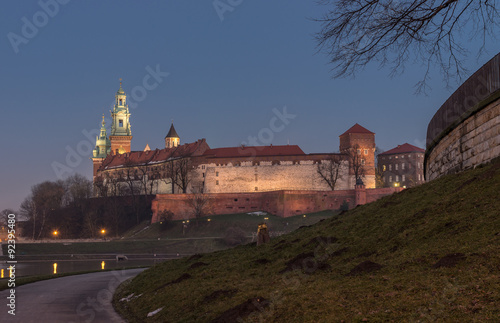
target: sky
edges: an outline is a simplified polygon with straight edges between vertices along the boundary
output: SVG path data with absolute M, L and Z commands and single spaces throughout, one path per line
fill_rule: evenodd
M 38 1 L 3 1 L 0 5 L 0 90 L 2 116 L 0 120 L 1 182 L 0 209 L 10 208 L 17 210 L 33 185 L 46 180 L 57 180 L 76 173 L 92 178 L 91 152 L 103 113 L 106 118 L 109 135 L 110 112 L 121 77 L 129 102 L 133 138 L 131 150 L 143 150 L 147 143 L 152 149 L 164 147 L 164 139 L 172 120 L 183 144 L 205 138 L 211 148 L 237 146 L 251 143 L 281 145 L 289 143 L 298 145 L 307 153 L 336 152 L 340 143 L 338 136 L 357 123 L 376 133 L 376 145 L 385 151 L 405 142 L 424 148 L 427 123 L 460 83 L 446 87 L 437 67 L 431 70 L 430 91 L 427 95 L 415 95 L 415 84 L 421 79 L 423 66 L 408 63 L 403 74 L 391 78 L 387 69 L 371 64 L 353 78 L 334 79 L 326 55 L 319 52 L 313 35 L 322 27 L 315 21 L 328 9 L 311 0 L 191 1 L 101 1 L 42 0 Z M 498 41 L 487 48 L 487 54 L 479 57 L 472 55 L 465 64 L 473 73 L 500 50 Z M 230 10 L 220 13 L 213 7 L 216 1 L 226 4 Z M 283 124 L 273 122 L 280 115 L 288 116 Z M 474 54 L 478 43 L 466 42 Z

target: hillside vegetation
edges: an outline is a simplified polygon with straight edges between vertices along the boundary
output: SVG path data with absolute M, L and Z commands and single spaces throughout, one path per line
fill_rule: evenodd
M 490 165 L 460 174 L 447 176 L 418 187 L 395 194 L 277 238 L 267 245 L 257 246 L 250 244 L 223 251 L 166 262 L 155 266 L 120 287 L 115 295 L 114 304 L 118 311 L 132 322 L 245 322 L 270 321 L 275 322 L 412 321 L 416 322 L 449 321 L 500 321 L 500 161 Z

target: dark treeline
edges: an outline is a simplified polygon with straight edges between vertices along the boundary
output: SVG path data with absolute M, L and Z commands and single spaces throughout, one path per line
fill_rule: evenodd
M 92 181 L 80 175 L 76 174 L 64 180 L 52 181 L 47 181 L 34 185 L 31 190 L 31 194 L 22 202 L 19 213 L 28 219 L 23 225 L 22 233 L 26 238 L 39 239 L 56 237 L 53 231 L 57 231 L 58 238 L 95 238 L 103 236 L 101 229 L 106 230 L 105 237 L 118 236 L 135 224 L 143 220 L 151 218 L 151 202 L 154 196 L 140 196 L 133 198 L 129 196 L 120 196 L 93 198 L 92 189 Z

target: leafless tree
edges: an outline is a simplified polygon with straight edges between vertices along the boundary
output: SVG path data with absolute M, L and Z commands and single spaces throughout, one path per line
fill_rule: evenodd
M 318 3 L 328 7 L 328 12 L 322 17 L 315 20 L 321 23 L 322 29 L 316 36 L 320 50 L 327 54 L 333 67 L 335 77 L 353 75 L 371 61 L 378 61 L 381 66 L 390 65 L 392 73 L 403 72 L 405 61 L 416 60 L 425 65 L 423 78 L 417 85 L 417 91 L 424 91 L 430 68 L 434 64 L 438 65 L 446 81 L 455 78 L 461 79 L 465 71 L 463 60 L 468 53 L 463 46 L 465 32 L 473 39 L 482 39 L 482 46 L 477 53 L 482 53 L 488 39 L 495 36 L 499 15 L 496 5 L 497 1 L 479 0 L 403 0 L 399 1 L 389 0 L 318 0 Z
M 349 149 L 344 152 L 347 154 L 350 165 L 351 170 L 354 175 L 356 180 L 363 178 L 365 175 L 365 169 L 364 165 L 365 161 L 362 154 L 360 147 L 357 143 L 356 145 Z
M 332 191 L 335 190 L 336 183 L 341 176 L 340 175 L 341 165 L 341 161 L 339 157 L 334 155 L 330 155 L 328 159 L 322 161 L 322 162 L 317 164 L 317 172 L 322 179 L 327 183 Z
M 190 176 L 191 164 L 189 158 L 181 158 L 176 160 L 175 159 L 174 166 L 175 173 L 174 180 L 175 178 L 175 183 L 183 193 L 186 193 L 190 180 Z
M 192 210 L 194 216 L 198 219 L 208 214 L 210 209 L 210 205 L 208 195 L 201 192 L 202 191 L 198 191 L 194 193 L 193 192 L 193 197 L 187 201 L 187 202 L 189 206 Z

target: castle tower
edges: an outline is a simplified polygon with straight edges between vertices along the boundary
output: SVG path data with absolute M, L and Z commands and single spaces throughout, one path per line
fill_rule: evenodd
M 165 147 L 168 148 L 172 148 L 176 147 L 180 145 L 180 138 L 176 131 L 172 122 L 170 129 L 168 133 L 165 138 Z
M 349 178 L 348 182 L 349 188 L 354 188 L 356 184 L 355 168 L 355 164 L 362 168 L 364 176 L 362 178 L 366 188 L 375 188 L 375 134 L 360 125 L 356 123 L 356 124 L 340 136 L 340 152 L 347 155 L 350 163 Z
M 96 143 L 95 148 L 93 151 L 93 157 L 91 158 L 93 161 L 93 176 L 95 177 L 100 166 L 102 162 L 111 151 L 111 145 L 110 141 L 107 136 L 107 133 L 105 125 L 104 114 L 102 117 L 102 124 L 99 136 L 96 137 Z
M 126 100 L 127 96 L 122 88 L 122 83 L 120 78 L 120 87 L 115 96 L 115 104 L 113 109 L 111 112 L 112 120 L 110 140 L 111 144 L 111 149 L 112 153 L 116 154 L 120 154 L 132 151 L 131 150 L 131 142 L 132 138 L 131 131 L 131 126 L 129 121 L 130 115 L 128 107 Z

